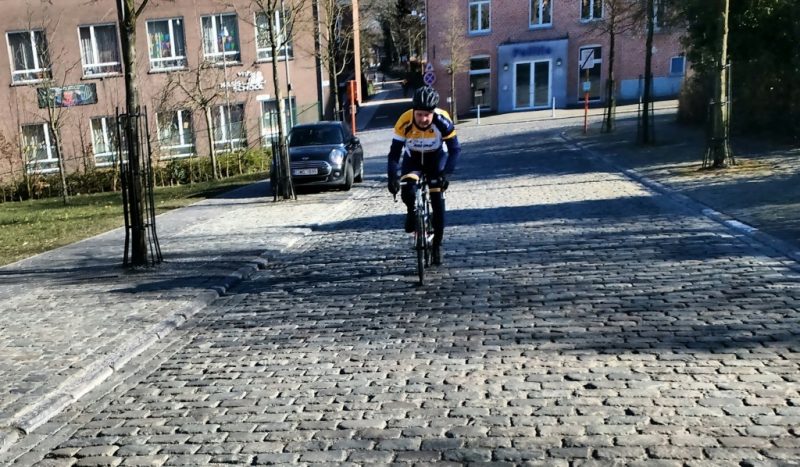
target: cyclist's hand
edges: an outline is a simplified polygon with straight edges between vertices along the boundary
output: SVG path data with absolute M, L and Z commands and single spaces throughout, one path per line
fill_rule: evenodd
M 390 178 L 388 184 L 388 190 L 392 195 L 396 195 L 400 190 L 400 184 L 398 179 Z
M 444 173 L 444 172 L 439 175 L 439 184 L 441 188 L 442 192 L 447 190 L 449 186 L 449 182 L 450 174 Z

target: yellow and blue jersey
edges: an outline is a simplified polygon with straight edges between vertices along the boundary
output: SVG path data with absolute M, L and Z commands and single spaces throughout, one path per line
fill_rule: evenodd
M 395 125 L 393 138 L 388 158 L 388 168 L 390 176 L 399 170 L 401 156 L 410 157 L 417 157 L 421 154 L 433 154 L 437 157 L 442 157 L 445 153 L 447 159 L 443 166 L 445 172 L 451 174 L 455 168 L 456 162 L 460 154 L 460 145 L 457 138 L 455 127 L 448 113 L 441 109 L 435 109 L 431 125 L 425 129 L 419 128 L 414 122 L 414 110 L 408 110 L 399 118 Z M 443 149 L 446 144 L 446 153 Z

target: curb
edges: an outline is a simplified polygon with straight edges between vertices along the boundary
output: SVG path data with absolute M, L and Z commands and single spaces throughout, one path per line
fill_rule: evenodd
M 589 155 L 594 159 L 598 159 L 612 166 L 630 179 L 660 194 L 665 195 L 683 205 L 700 213 L 706 217 L 754 240 L 774 250 L 800 265 L 800 250 L 786 242 L 761 231 L 740 221 L 733 217 L 717 211 L 694 199 L 680 193 L 663 184 L 648 178 L 635 170 L 626 168 L 619 165 L 606 156 L 589 149 L 582 143 L 572 139 L 564 132 L 560 135 L 563 140 Z
M 231 288 L 257 271 L 267 267 L 268 261 L 265 257 L 261 256 L 248 261 L 243 266 L 223 278 L 217 283 L 198 293 L 192 301 L 148 330 L 132 337 L 118 346 L 116 351 L 90 363 L 79 373 L 68 378 L 56 389 L 46 394 L 42 398 L 17 412 L 5 426 L 0 426 L 0 454 L 4 453 L 26 436 L 58 414 L 64 409 L 101 384 L 132 359 L 185 323 L 193 316 L 224 294 Z M 330 219 L 339 215 L 347 209 L 347 202 L 368 196 L 378 182 L 363 185 L 369 189 L 361 193 L 357 192 L 340 203 L 333 209 L 327 211 L 323 219 L 307 228 L 293 234 L 293 238 L 280 252 L 284 252 L 294 247 L 298 241 L 317 230 Z M 334 225 L 342 221 L 334 221 Z
M 125 341 L 112 353 L 90 363 L 84 370 L 70 377 L 55 390 L 45 395 L 37 402 L 23 409 L 10 419 L 10 427 L 0 428 L 0 453 L 5 451 L 14 443 L 46 422 L 65 408 L 99 385 L 133 358 L 141 353 L 157 341 L 162 339 L 187 321 L 198 312 L 220 297 L 226 290 L 258 270 L 266 267 L 267 261 L 259 258 L 222 279 L 219 284 L 197 294 L 193 300 L 178 311 L 145 331 Z

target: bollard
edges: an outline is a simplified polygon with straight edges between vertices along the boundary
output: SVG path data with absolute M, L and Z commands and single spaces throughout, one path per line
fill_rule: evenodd
M 480 103 L 477 107 L 477 124 L 480 125 Z
M 556 100 L 554 96 L 552 99 L 552 108 L 551 117 L 554 118 L 555 118 L 555 110 Z

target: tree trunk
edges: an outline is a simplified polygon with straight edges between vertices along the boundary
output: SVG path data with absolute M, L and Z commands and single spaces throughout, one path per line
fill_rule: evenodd
M 451 117 L 454 124 L 458 123 L 457 113 L 458 113 L 457 107 L 456 96 L 454 91 L 455 89 L 455 72 L 450 72 L 450 82 L 451 88 L 450 86 L 451 106 Z
M 727 51 L 729 0 L 719 0 L 718 4 L 720 9 L 718 21 L 718 47 L 717 68 L 715 78 L 713 115 L 712 120 L 711 139 L 708 143 L 708 155 L 713 162 L 711 167 L 720 168 L 726 167 L 731 159 L 728 125 L 727 86 Z
M 644 81 L 643 110 L 641 117 L 642 139 L 642 143 L 648 144 L 653 142 L 650 125 L 650 117 L 652 77 L 652 56 L 654 28 L 654 0 L 647 0 L 646 12 L 647 22 L 646 55 Z
M 133 174 L 128 200 L 131 219 L 131 261 L 133 266 L 142 266 L 147 264 L 147 246 L 144 216 L 144 206 L 142 173 L 140 169 L 139 138 L 137 121 L 130 119 L 125 132 L 130 168 Z M 126 112 L 129 116 L 139 112 L 139 98 L 136 83 L 137 79 L 136 56 L 136 8 L 134 0 L 121 0 L 118 6 L 118 10 L 121 33 L 121 47 L 125 73 Z
M 278 35 L 274 28 L 270 26 L 269 31 L 271 40 L 270 42 L 272 50 L 272 69 L 273 83 L 277 107 L 277 111 L 280 155 L 281 172 L 282 178 L 279 185 L 281 189 L 280 196 L 285 200 L 296 199 L 291 177 L 291 163 L 288 150 L 285 120 L 285 105 L 283 101 L 283 95 L 279 80 L 277 59 L 279 50 L 278 43 Z M 273 24 L 274 12 L 272 12 L 268 24 Z
M 203 108 L 208 130 L 207 135 L 208 142 L 210 150 L 210 156 L 214 174 L 214 178 L 216 179 L 216 159 L 215 155 L 216 151 L 213 134 L 214 130 L 213 121 L 212 110 L 211 106 L 207 105 Z
M 612 132 L 616 130 L 615 121 L 616 102 L 615 65 L 615 46 L 616 32 L 612 23 L 609 33 L 609 67 L 606 94 L 606 109 L 604 113 L 604 120 L 601 131 L 604 132 Z
M 57 155 L 60 178 L 62 186 L 62 198 L 64 206 L 69 204 L 69 192 L 67 184 L 65 161 L 62 149 L 61 140 L 58 128 L 53 129 L 51 126 L 52 135 L 55 143 L 55 148 Z

